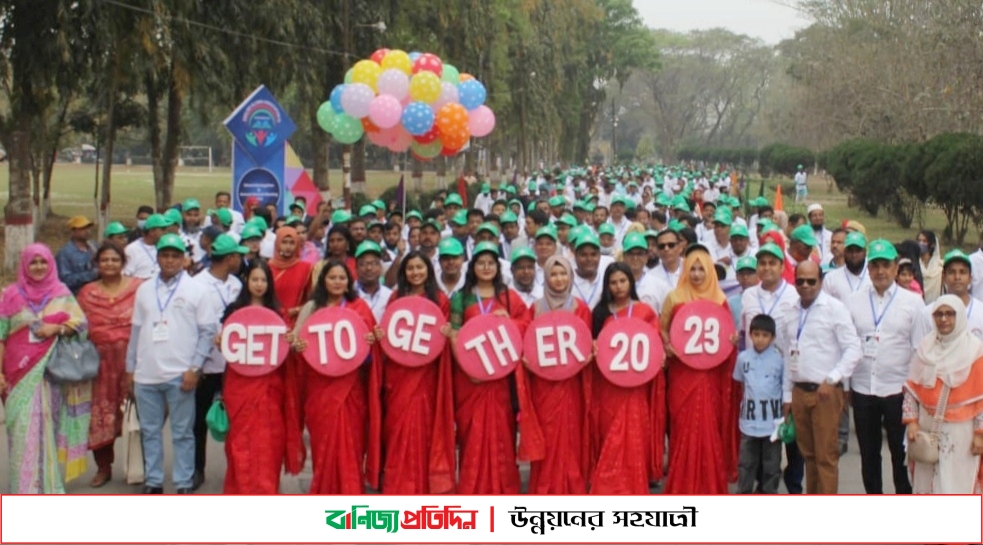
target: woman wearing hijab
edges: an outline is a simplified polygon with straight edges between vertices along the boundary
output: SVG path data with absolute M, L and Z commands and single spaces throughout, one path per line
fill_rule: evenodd
M 925 303 L 932 304 L 938 299 L 942 292 L 943 263 L 937 238 L 934 232 L 929 230 L 922 230 L 917 236 L 917 242 L 920 253 L 920 264 Z
M 591 455 L 590 494 L 646 494 L 649 490 L 649 482 L 661 480 L 663 475 L 665 424 L 665 390 L 664 373 L 659 373 L 653 381 L 633 388 L 626 388 L 610 383 L 595 365 L 591 382 L 589 417 Z M 620 319 L 635 318 L 649 323 L 658 330 L 659 320 L 654 310 L 639 300 L 630 266 L 617 261 L 607 268 L 604 275 L 602 297 L 592 314 L 592 330 L 595 340 L 606 325 Z M 598 361 L 598 365 L 611 364 Z
M 17 281 L 3 290 L 0 300 L 0 355 L 3 363 L 0 384 L 4 394 L 8 439 L 10 492 L 20 494 L 65 493 L 64 483 L 85 473 L 91 390 L 91 383 L 73 384 L 61 387 L 48 381 L 44 374 L 57 338 L 84 333 L 87 324 L 84 314 L 68 288 L 59 281 L 55 261 L 48 247 L 42 244 L 31 244 L 22 251 Z M 65 480 L 60 473 L 59 460 L 66 464 Z
M 730 315 L 725 295 L 719 286 L 711 257 L 705 248 L 697 245 L 688 250 L 678 285 L 669 295 L 664 304 L 661 319 L 663 336 L 668 356 L 668 394 L 670 438 L 669 443 L 669 471 L 665 488 L 666 494 L 726 494 L 728 476 L 736 475 L 738 418 L 740 394 L 733 386 L 732 376 L 735 354 L 732 344 L 730 356 L 721 364 L 711 369 L 694 369 L 677 359 L 669 342 L 669 331 L 679 309 L 687 303 L 703 300 L 718 304 Z M 720 338 L 721 345 L 726 348 L 728 340 Z
M 938 431 L 939 459 L 935 465 L 914 461 L 912 477 L 913 494 L 979 494 L 983 488 L 983 474 L 980 463 L 983 452 L 983 344 L 967 328 L 966 308 L 958 296 L 944 295 L 935 302 L 933 313 L 934 331 L 922 340 L 912 358 L 908 379 L 904 387 L 903 422 L 907 424 L 907 438 L 910 444 L 923 439 L 918 437 L 919 430 L 932 433 L 937 409 L 945 402 L 943 419 Z
M 294 327 L 301 308 L 308 300 L 312 265 L 301 260 L 299 255 L 300 247 L 300 239 L 294 228 L 282 227 L 277 230 L 274 255 L 268 264 L 273 276 L 273 285 L 276 298 L 280 305 L 280 310 L 289 330 Z M 287 473 L 296 474 L 302 469 L 306 452 L 302 439 L 303 427 L 303 388 L 306 365 L 299 354 L 290 353 L 285 361 L 286 413 L 287 428 L 286 433 L 287 452 L 285 461 Z
M 532 462 L 527 492 L 531 494 L 586 494 L 589 451 L 586 397 L 589 393 L 590 370 L 582 371 L 567 379 L 556 381 L 540 378 L 521 366 L 516 371 L 520 408 L 519 428 L 520 432 L 518 458 Z M 544 297 L 534 302 L 531 308 L 535 316 L 552 311 L 571 312 L 590 329 L 592 324 L 591 310 L 583 300 L 572 296 L 573 267 L 565 257 L 552 256 L 545 263 Z

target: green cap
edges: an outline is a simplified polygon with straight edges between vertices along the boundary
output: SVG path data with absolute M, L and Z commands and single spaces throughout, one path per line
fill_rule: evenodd
M 583 200 L 579 200 L 574 202 L 573 206 L 573 210 L 581 209 L 582 210 L 586 210 L 586 204 Z
M 518 192 L 514 186 L 509 185 L 504 188 L 505 192 L 510 195 L 514 195 Z
M 209 216 L 214 215 L 218 217 L 220 223 L 224 226 L 228 227 L 232 225 L 233 217 L 231 211 L 227 208 L 222 207 L 217 209 L 210 209 L 206 212 Z
M 105 231 L 105 236 L 108 237 L 116 235 L 125 234 L 129 231 L 126 228 L 122 223 L 118 222 L 111 222 L 107 227 Z
M 438 245 L 438 253 L 439 257 L 443 257 L 447 256 L 452 257 L 464 256 L 464 248 L 456 238 L 450 237 L 441 240 Z
M 475 258 L 482 253 L 488 252 L 493 253 L 497 258 L 499 254 L 498 247 L 496 243 L 488 241 L 484 241 L 476 244 L 473 253 L 473 257 Z
M 421 230 L 425 228 L 430 227 L 434 229 L 439 233 L 443 231 L 443 227 L 442 223 L 438 220 L 432 218 L 425 221 L 421 227 Z
M 181 237 L 179 235 L 172 233 L 167 233 L 161 237 L 157 243 L 156 247 L 158 251 L 165 249 L 174 249 L 184 253 L 187 251 L 185 244 Z
M 249 253 L 249 249 L 240 245 L 229 235 L 225 234 L 221 234 L 213 240 L 211 248 L 211 256 L 224 256 L 234 253 L 238 253 L 244 255 Z
M 518 216 L 510 210 L 508 210 L 500 216 L 499 223 L 503 225 L 510 223 L 518 223 Z
M 247 223 L 244 227 L 242 231 L 240 236 L 242 241 L 254 238 L 263 238 L 263 233 L 257 226 L 253 224 Z
M 367 253 L 374 253 L 382 257 L 382 250 L 380 246 L 375 242 L 371 240 L 366 240 L 360 243 L 355 252 L 355 257 L 358 258 Z
M 666 193 L 660 193 L 656 196 L 655 201 L 657 205 L 665 206 L 669 206 L 672 204 L 672 200 Z
M 647 240 L 649 238 L 653 238 L 657 239 L 659 235 L 659 232 L 653 229 L 649 229 L 645 231 L 644 236 Z
M 536 261 L 536 256 L 532 249 L 525 247 L 513 249 L 510 259 L 511 263 L 516 263 L 520 259 L 527 258 Z
M 586 233 L 592 233 L 589 227 L 585 225 L 579 225 L 570 229 L 570 231 L 568 234 L 568 243 L 571 245 L 575 245 L 578 238 Z
M 300 217 L 291 214 L 285 218 L 284 223 L 287 226 L 293 227 L 303 222 Z
M 646 251 L 648 250 L 648 245 L 644 235 L 641 233 L 637 233 L 633 232 L 626 235 L 623 241 L 623 247 L 624 253 L 634 249 L 642 249 Z
M 845 238 L 845 242 L 844 247 L 849 247 L 854 246 L 863 249 L 867 247 L 867 243 L 866 238 L 862 233 L 858 232 L 849 232 Z
M 255 216 L 249 220 L 245 225 L 252 225 L 262 233 L 268 229 L 268 225 L 266 221 L 263 217 L 259 216 Z
M 182 204 L 182 211 L 188 211 L 198 209 L 199 211 L 201 207 L 198 200 L 193 198 L 187 198 Z
M 971 269 L 972 267 L 971 262 L 967 254 L 965 254 L 962 250 L 958 249 L 953 249 L 945 255 L 943 262 L 944 266 L 948 266 L 952 261 L 962 261 L 966 263 Z
M 449 223 L 460 226 L 465 226 L 468 222 L 468 211 L 463 209 L 457 211 L 453 216 Z
M 610 205 L 612 207 L 618 205 L 626 206 L 626 200 L 623 196 L 619 195 L 617 195 L 612 198 Z
M 306 208 L 304 204 L 302 204 L 302 201 L 295 201 L 290 204 L 288 208 L 292 210 L 295 209 L 299 209 L 302 211 L 306 210 Z
M 521 209 L 523 203 L 519 200 L 514 198 L 510 200 L 507 203 L 510 208 L 513 205 L 519 205 Z
M 729 226 L 733 223 L 733 219 L 732 214 L 728 209 L 718 209 L 714 215 L 713 219 L 713 223 L 715 223 Z
M 490 185 L 487 183 L 482 183 L 480 187 L 480 191 L 483 193 L 488 193 L 490 190 Z
M 615 236 L 615 229 L 613 224 L 607 223 L 603 223 L 598 229 L 598 235 L 608 235 Z
M 899 255 L 894 245 L 890 242 L 884 239 L 877 239 L 870 242 L 867 248 L 868 250 L 867 255 L 868 261 L 872 261 L 876 259 L 882 259 L 890 261 L 895 261 Z
M 583 246 L 588 245 L 592 245 L 600 249 L 601 245 L 599 239 L 599 238 L 592 233 L 585 233 L 576 239 L 575 250 L 579 250 Z
M 146 221 L 144 229 L 147 230 L 158 228 L 165 228 L 172 224 L 162 215 L 156 213 L 149 216 Z
M 480 224 L 476 230 L 476 234 L 485 231 L 491 233 L 493 236 L 498 237 L 500 233 L 498 228 L 492 223 L 488 222 L 483 222 L 485 223 Z
M 351 214 L 349 211 L 342 209 L 333 212 L 330 219 L 332 224 L 336 225 L 345 223 L 349 222 L 352 218 Z
M 550 198 L 548 202 L 550 207 L 565 207 L 566 201 L 564 197 L 559 195 Z
M 527 183 L 528 190 L 533 191 L 537 190 L 537 184 L 535 181 L 531 181 Z
M 378 210 L 385 210 L 386 206 L 384 202 L 380 199 L 377 199 L 369 203 L 373 206 Z
M 757 261 L 756 257 L 748 255 L 750 256 L 745 256 L 738 259 L 736 265 L 735 270 L 739 272 L 739 271 L 749 269 L 756 270 L 757 266 Z
M 166 222 L 167 226 L 180 225 L 183 223 L 183 218 L 181 212 L 176 209 L 172 208 L 164 212 L 163 217 Z
M 815 237 L 814 232 L 811 226 L 804 224 L 794 229 L 791 234 L 790 237 L 792 241 L 798 241 L 810 247 L 814 247 L 818 245 L 818 243 Z
M 545 236 L 552 238 L 554 241 L 558 241 L 558 237 L 555 228 L 551 226 L 547 225 L 539 229 L 535 234 L 535 239 Z
M 384 227 L 384 223 L 377 221 L 374 220 L 367 223 L 367 230 L 371 230 L 375 228 L 383 229 Z
M 685 229 L 687 225 L 677 219 L 673 218 L 668 222 L 667 229 L 678 233 Z
M 763 255 L 768 255 L 772 256 L 776 258 L 780 261 L 784 262 L 785 256 L 783 251 L 776 244 L 772 242 L 768 242 L 760 247 L 756 254 L 756 258 L 759 258 Z
M 422 223 L 423 218 L 422 214 L 418 211 L 416 210 L 412 210 L 406 214 L 406 219 L 415 218 L 421 221 Z
M 463 201 L 458 193 L 451 193 L 445 198 L 444 203 L 445 207 L 451 205 L 455 205 L 463 207 Z
M 378 213 L 376 207 L 371 204 L 366 204 L 361 207 L 358 214 L 360 217 L 369 216 L 374 216 Z
M 577 226 L 578 222 L 576 218 L 572 215 L 568 213 L 566 213 L 561 216 L 557 222 L 559 224 L 563 224 L 568 226 L 572 228 Z
M 746 226 L 742 224 L 738 223 L 731 224 L 730 235 L 731 238 L 740 236 L 741 237 L 750 238 L 748 230 Z
M 586 200 L 584 204 L 584 208 L 587 212 L 592 213 L 593 213 L 596 208 L 595 204 L 589 200 Z
M 685 200 L 686 199 L 681 199 L 673 203 L 673 209 L 677 210 L 681 210 L 687 212 L 687 213 L 691 212 L 691 208 Z

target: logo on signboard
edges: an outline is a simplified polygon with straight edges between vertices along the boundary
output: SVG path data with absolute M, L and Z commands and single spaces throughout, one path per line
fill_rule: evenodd
M 263 166 L 270 157 L 283 153 L 285 144 L 297 127 L 265 86 L 260 86 L 226 119 L 224 124 L 231 134 L 258 166 Z
M 279 110 L 273 103 L 265 100 L 260 100 L 249 105 L 242 117 L 242 121 L 249 130 L 245 133 L 245 140 L 254 147 L 268 147 L 279 141 L 277 129 L 281 121 Z

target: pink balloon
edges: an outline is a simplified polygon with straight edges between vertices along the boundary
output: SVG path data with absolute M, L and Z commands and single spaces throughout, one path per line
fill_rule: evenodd
M 413 137 L 401 126 L 397 126 L 398 132 L 396 137 L 396 141 L 393 147 L 395 152 L 403 153 L 409 150 L 414 141 Z
M 375 95 L 374 91 L 367 85 L 359 83 L 347 84 L 342 93 L 341 101 L 344 112 L 353 117 L 360 119 L 366 117 L 369 113 L 369 107 Z
M 382 147 L 386 147 L 386 143 L 385 139 L 384 130 L 378 130 L 380 131 L 370 132 L 366 133 L 368 138 L 371 143 L 377 146 Z
M 441 92 L 439 97 L 431 106 L 435 113 L 439 111 L 446 104 L 459 102 L 459 94 L 457 85 L 447 82 L 441 82 Z
M 405 98 L 409 96 L 409 77 L 403 72 L 397 69 L 387 69 L 382 72 L 377 82 L 377 88 L 380 95 L 389 95 L 401 101 Z
M 393 127 L 399 123 L 401 118 L 403 109 L 399 101 L 394 97 L 387 95 L 379 95 L 372 100 L 369 107 L 369 120 L 375 125 L 381 129 L 385 129 Z
M 469 112 L 468 126 L 473 137 L 484 137 L 491 133 L 495 126 L 496 122 L 495 116 L 492 110 L 484 105 L 482 105 L 477 108 Z

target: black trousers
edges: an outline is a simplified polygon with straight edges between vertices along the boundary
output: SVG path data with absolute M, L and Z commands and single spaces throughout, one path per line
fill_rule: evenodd
M 195 445 L 195 473 L 203 474 L 206 462 L 206 453 L 208 434 L 206 419 L 207 413 L 211 406 L 216 394 L 220 393 L 222 388 L 224 373 L 201 374 L 195 393 L 196 401 L 196 408 L 194 429 Z
M 882 463 L 882 428 L 886 431 L 888 445 L 891 456 L 891 464 L 896 494 L 911 494 L 912 490 L 907 471 L 904 446 L 905 426 L 902 422 L 902 411 L 903 397 L 902 393 L 886 397 L 871 396 L 852 392 L 851 396 L 855 428 L 860 449 L 862 478 L 866 493 L 871 494 L 883 494 Z
M 782 477 L 781 463 L 782 459 L 782 442 L 771 442 L 769 437 L 753 437 L 741 433 L 739 464 L 738 493 L 749 494 L 756 492 L 770 494 L 776 494 Z
M 787 464 L 783 471 L 782 476 L 783 481 L 789 494 L 803 494 L 803 481 L 805 473 L 805 461 L 798 448 L 797 443 L 793 441 L 794 442 L 785 444 L 785 449 Z

